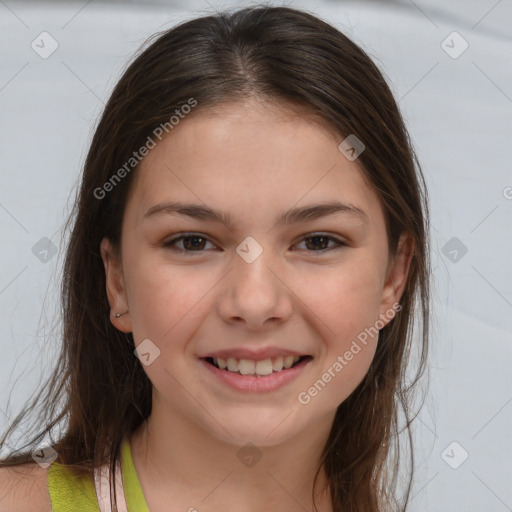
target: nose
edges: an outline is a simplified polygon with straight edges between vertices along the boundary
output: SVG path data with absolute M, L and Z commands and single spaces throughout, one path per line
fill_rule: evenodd
M 225 322 L 231 324 L 240 324 L 250 330 L 260 330 L 267 326 L 271 327 L 286 321 L 292 315 L 292 292 L 279 276 L 279 265 L 272 257 L 270 249 L 265 249 L 255 261 L 249 262 L 235 254 L 232 270 L 227 275 L 217 302 L 218 313 Z

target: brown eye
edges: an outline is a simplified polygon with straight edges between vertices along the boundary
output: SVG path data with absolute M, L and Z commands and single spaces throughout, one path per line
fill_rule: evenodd
M 313 237 L 309 237 L 306 239 L 306 245 L 308 249 L 317 250 L 323 250 L 327 248 L 329 242 L 329 238 L 324 236 L 315 236 Z
M 331 250 L 340 248 L 346 244 L 339 240 L 333 237 L 322 234 L 317 234 L 312 236 L 304 237 L 303 240 L 306 245 L 308 252 L 323 252 Z M 329 247 L 329 242 L 335 243 Z
M 186 235 L 188 236 L 181 235 L 165 243 L 163 247 L 169 247 L 173 250 L 180 252 L 203 252 L 206 243 L 211 243 L 205 237 L 198 235 Z M 184 248 L 177 247 L 178 242 L 182 242 L 182 247 Z
M 185 249 L 189 250 L 200 249 L 204 248 L 205 240 L 204 238 L 200 237 L 187 237 L 183 239 Z

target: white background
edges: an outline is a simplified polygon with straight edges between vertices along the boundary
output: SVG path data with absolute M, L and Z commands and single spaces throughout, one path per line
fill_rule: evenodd
M 512 231 L 510 227 L 512 216 L 512 1 L 480 0 L 444 2 L 440 0 L 403 1 L 399 2 L 307 2 L 269 3 L 307 9 L 342 29 L 372 56 L 388 79 L 401 107 L 428 182 L 433 230 L 434 308 L 427 402 L 415 423 L 417 474 L 410 511 L 498 512 L 512 510 L 512 371 Z M 210 1 L 126 3 L 75 2 L 31 3 L 0 0 L 0 146 L 0 232 L 2 236 L 0 283 L 0 426 L 3 430 L 51 367 L 58 341 L 58 283 L 64 247 L 60 231 L 73 202 L 76 185 L 98 115 L 128 60 L 149 35 L 189 18 L 222 9 L 252 4 Z M 44 30 L 58 42 L 58 49 L 47 59 L 41 58 L 30 46 Z M 441 43 L 455 30 L 470 46 L 456 59 L 445 53 Z M 59 249 L 57 254 L 44 263 L 31 250 L 45 236 Z M 455 263 L 448 241 L 455 236 L 468 251 Z M 463 48 L 464 41 L 452 35 L 447 41 L 454 52 Z M 456 470 L 449 466 L 461 461 L 462 449 L 470 455 Z

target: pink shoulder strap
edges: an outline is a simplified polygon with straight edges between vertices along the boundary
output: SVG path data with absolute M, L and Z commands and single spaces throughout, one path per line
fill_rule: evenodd
M 110 504 L 110 488 L 108 479 L 109 473 L 109 464 L 105 464 L 100 468 L 95 468 L 94 475 L 94 481 L 100 512 L 112 512 Z M 124 490 L 120 461 L 118 459 L 116 466 L 116 473 L 115 482 L 116 494 L 118 505 L 118 512 L 128 512 Z

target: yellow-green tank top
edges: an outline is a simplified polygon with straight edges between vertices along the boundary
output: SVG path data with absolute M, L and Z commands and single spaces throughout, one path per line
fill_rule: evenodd
M 66 466 L 53 461 L 48 470 L 48 491 L 52 506 L 52 512 L 97 512 L 110 511 L 109 490 L 106 478 L 106 473 L 101 473 L 102 481 L 96 479 L 101 476 L 97 469 L 94 479 L 90 475 L 76 477 Z M 120 512 L 123 508 L 128 512 L 149 512 L 148 507 L 134 465 L 128 436 L 121 443 L 121 459 L 120 466 L 121 472 L 117 476 L 118 483 L 116 488 L 118 504 L 121 500 Z M 106 465 L 101 471 L 106 471 Z

